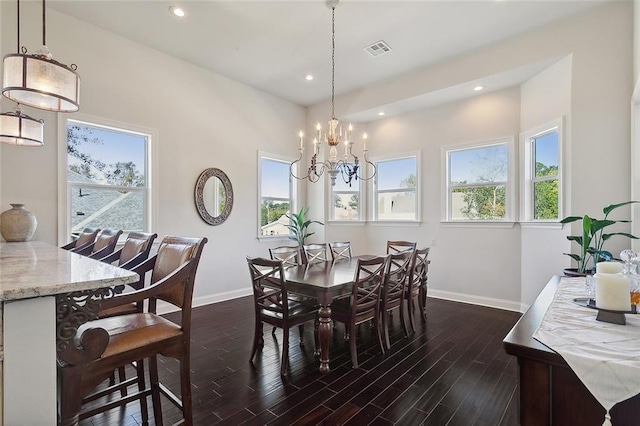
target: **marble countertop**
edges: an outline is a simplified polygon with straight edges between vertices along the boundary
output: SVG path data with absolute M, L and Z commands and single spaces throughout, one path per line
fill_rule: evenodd
M 53 295 L 63 293 L 132 283 L 138 280 L 138 275 L 132 272 L 64 250 L 46 243 L 37 241 L 0 243 L 0 300 L 14 300 Z

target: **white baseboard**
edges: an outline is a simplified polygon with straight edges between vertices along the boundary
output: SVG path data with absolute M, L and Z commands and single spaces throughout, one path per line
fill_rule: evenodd
M 493 298 L 475 295 L 472 295 L 429 288 L 427 293 L 429 297 L 454 301 L 501 309 L 518 312 L 525 312 L 529 306 L 519 302 L 509 300 Z
M 428 293 L 429 297 L 466 303 L 512 311 L 523 313 L 528 309 L 529 305 L 518 302 L 502 299 L 491 298 L 487 297 L 453 292 L 429 288 Z M 197 297 L 193 299 L 193 307 L 202 306 L 251 295 L 252 291 L 250 287 L 245 289 L 235 290 L 216 294 Z M 157 308 L 158 314 L 164 314 L 177 311 L 176 307 L 166 302 L 159 301 Z
M 236 290 L 220 293 L 193 298 L 193 307 L 197 307 L 215 303 L 251 295 L 253 290 L 250 287 L 245 289 Z M 158 314 L 164 314 L 176 311 L 179 309 L 169 303 L 158 300 L 157 311 Z

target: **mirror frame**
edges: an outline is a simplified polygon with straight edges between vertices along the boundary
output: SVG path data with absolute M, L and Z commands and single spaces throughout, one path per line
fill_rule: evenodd
M 197 180 L 195 188 L 195 200 L 196 208 L 201 218 L 208 224 L 213 226 L 222 224 L 230 215 L 233 205 L 233 200 L 234 198 L 232 185 L 227 175 L 221 170 L 217 168 L 208 168 L 201 173 Z M 204 203 L 204 188 L 208 178 L 217 177 L 222 183 L 225 190 L 225 209 L 217 216 L 212 216 L 207 210 Z

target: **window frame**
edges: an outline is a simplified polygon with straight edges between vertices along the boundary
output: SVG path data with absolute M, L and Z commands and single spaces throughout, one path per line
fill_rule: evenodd
M 514 136 L 504 136 L 499 138 L 483 140 L 461 144 L 444 146 L 441 149 L 441 223 L 451 226 L 509 227 L 513 227 L 517 217 L 517 167 Z M 451 171 L 450 156 L 451 152 L 472 150 L 491 147 L 505 144 L 507 148 L 507 181 L 485 182 L 460 186 L 456 184 L 455 188 L 468 187 L 488 186 L 492 184 L 505 184 L 505 218 L 489 220 L 465 219 L 451 219 L 452 190 L 450 182 Z
M 72 117 L 62 114 L 58 114 L 58 218 L 58 245 L 69 243 L 71 236 L 71 190 L 77 186 L 68 183 L 67 173 L 68 167 L 67 140 L 67 127 L 70 122 L 85 126 L 140 135 L 147 138 L 145 149 L 145 172 L 146 184 L 145 188 L 135 187 L 123 187 L 111 185 L 93 184 L 83 184 L 82 187 L 103 189 L 107 186 L 111 189 L 123 189 L 129 191 L 144 192 L 143 232 L 152 232 L 157 222 L 157 179 L 158 173 L 157 168 L 158 132 L 154 129 L 137 125 L 79 113 L 75 113 Z
M 548 227 L 554 228 L 561 227 L 559 223 L 560 219 L 564 217 L 564 166 L 563 162 L 564 140 L 564 116 L 523 132 L 519 136 L 521 177 L 520 198 L 520 223 L 525 226 Z M 534 197 L 534 184 L 537 182 L 555 179 L 546 177 L 540 178 L 535 177 L 534 150 L 535 145 L 534 140 L 555 130 L 557 132 L 558 142 L 558 172 L 556 176 L 558 183 L 558 217 L 554 219 L 534 219 L 534 210 L 535 206 Z
M 258 150 L 257 157 L 257 187 L 256 220 L 257 226 L 256 233 L 258 241 L 265 241 L 288 240 L 291 233 L 287 234 L 269 235 L 261 235 L 261 217 L 262 187 L 262 160 L 263 158 L 274 161 L 277 161 L 289 164 L 293 163 L 296 159 L 290 157 Z M 298 189 L 297 180 L 289 173 L 290 212 L 298 212 Z
M 369 160 L 376 165 L 376 174 L 370 181 L 370 188 L 368 192 L 368 202 L 369 222 L 373 225 L 413 225 L 417 226 L 421 223 L 422 207 L 422 200 L 421 196 L 422 190 L 421 171 L 422 169 L 421 150 L 375 157 Z M 416 167 L 416 186 L 414 190 L 415 194 L 415 214 L 413 219 L 378 219 L 378 213 L 377 198 L 379 191 L 377 190 L 378 180 L 378 165 L 379 163 L 405 159 L 415 157 Z M 393 190 L 385 190 L 382 192 L 398 192 Z M 399 189 L 406 189 L 404 188 L 396 188 Z

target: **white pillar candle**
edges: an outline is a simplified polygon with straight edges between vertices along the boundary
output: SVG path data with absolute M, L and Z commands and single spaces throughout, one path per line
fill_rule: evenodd
M 596 273 L 606 273 L 610 274 L 621 273 L 623 272 L 623 263 L 617 262 L 600 262 L 596 264 Z
M 621 311 L 628 311 L 631 309 L 630 296 L 630 283 L 627 277 L 618 273 L 595 273 L 596 285 L 596 307 L 603 309 Z

